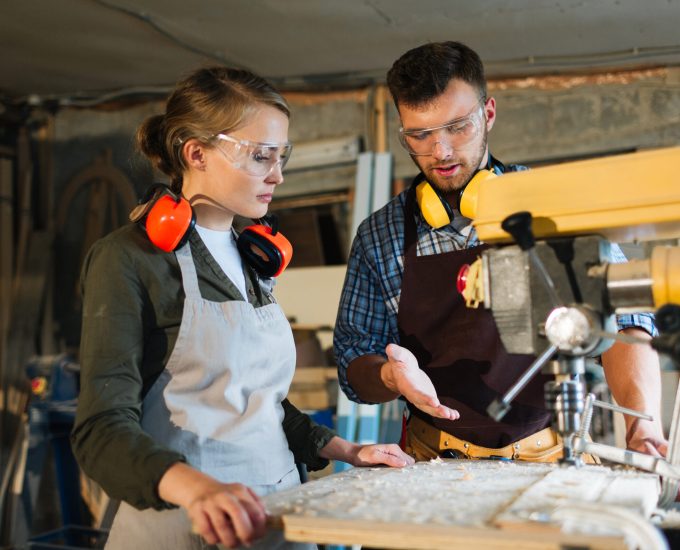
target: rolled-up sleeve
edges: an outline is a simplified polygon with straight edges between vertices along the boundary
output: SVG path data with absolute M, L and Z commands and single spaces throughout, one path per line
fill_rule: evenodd
M 361 237 L 362 227 L 353 242 L 342 292 L 334 332 L 334 349 L 340 386 L 350 400 L 359 403 L 368 403 L 360 399 L 349 383 L 347 376 L 348 365 L 355 359 L 365 355 L 385 355 L 385 348 L 394 338 L 390 332 L 388 311 L 375 273 Z
M 658 331 L 655 325 L 655 319 L 653 314 L 649 313 L 639 313 L 637 314 L 621 314 L 616 316 L 618 330 L 623 330 L 629 328 L 640 328 L 644 330 L 653 337 L 658 336 Z M 619 246 L 615 243 L 611 243 L 606 254 L 607 260 L 611 263 L 624 263 L 628 261 L 625 255 Z
M 308 415 L 301 412 L 286 399 L 282 403 L 284 413 L 283 428 L 287 438 L 290 449 L 296 462 L 303 463 L 312 471 L 321 469 L 328 465 L 329 461 L 319 456 L 319 451 L 328 444 L 331 439 L 336 436 L 335 432 L 329 428 L 315 423 Z

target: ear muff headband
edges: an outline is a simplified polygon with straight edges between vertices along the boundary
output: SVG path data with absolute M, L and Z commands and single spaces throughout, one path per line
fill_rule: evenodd
M 132 221 L 141 223 L 152 243 L 165 252 L 172 252 L 185 244 L 196 222 L 195 215 L 189 201 L 175 194 L 165 184 L 156 184 L 149 189 L 140 203 L 129 216 Z M 244 261 L 253 267 L 261 277 L 275 277 L 281 274 L 292 259 L 292 245 L 284 235 L 278 232 L 278 221 L 273 215 L 262 220 L 271 225 L 259 224 L 248 226 L 241 233 L 237 241 L 237 247 Z
M 436 230 L 447 225 L 454 219 L 454 213 L 447 200 L 427 181 L 422 181 L 416 187 L 416 199 L 422 215 L 426 222 Z M 497 176 L 493 171 L 486 169 L 477 171 L 460 193 L 458 198 L 460 209 L 464 216 L 474 219 L 476 212 L 476 204 L 479 187 L 484 180 Z

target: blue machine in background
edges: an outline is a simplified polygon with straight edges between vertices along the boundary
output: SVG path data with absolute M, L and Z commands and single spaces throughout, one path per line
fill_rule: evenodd
M 28 441 L 23 488 L 19 510 L 15 511 L 16 526 L 22 523 L 28 538 L 27 547 L 36 550 L 44 548 L 92 548 L 106 533 L 90 528 L 90 515 L 81 497 L 79 468 L 72 452 L 69 437 L 74 424 L 79 386 L 79 365 L 68 355 L 34 357 L 26 366 L 26 374 L 31 383 L 32 395 L 28 409 Z M 55 488 L 59 504 L 59 518 L 49 531 L 35 536 L 39 516 L 51 511 L 43 509 L 54 495 Z M 55 487 L 41 487 L 46 476 L 46 467 L 51 452 L 53 458 Z

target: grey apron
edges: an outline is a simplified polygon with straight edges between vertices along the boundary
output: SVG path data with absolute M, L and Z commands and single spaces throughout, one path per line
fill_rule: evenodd
M 301 482 L 282 427 L 284 414 L 281 403 L 287 394 L 295 366 L 296 352 L 290 325 L 277 303 L 256 308 L 244 301 L 212 302 L 201 297 L 189 243 L 175 253 L 182 273 L 185 300 L 182 319 L 176 343 L 165 369 L 143 399 L 141 427 L 158 442 L 185 455 L 190 465 L 222 482 L 237 482 L 245 484 L 261 495 L 290 488 Z M 140 511 L 122 501 L 114 520 L 106 547 L 111 550 L 160 549 L 196 549 L 211 548 L 199 536 L 191 534 L 191 523 L 184 508 L 160 511 L 149 509 Z M 273 531 L 251 548 L 310 548 L 284 542 L 280 532 Z

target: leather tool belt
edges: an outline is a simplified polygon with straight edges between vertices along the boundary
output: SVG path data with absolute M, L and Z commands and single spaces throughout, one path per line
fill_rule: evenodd
M 487 448 L 465 441 L 438 429 L 416 416 L 411 416 L 407 424 L 404 450 L 417 460 L 428 460 L 441 456 L 454 458 L 475 459 L 512 459 L 536 462 L 557 462 L 562 456 L 563 446 L 557 434 L 550 428 L 546 428 L 504 447 L 498 448 Z M 594 456 L 584 454 L 582 457 L 585 463 L 599 463 Z

